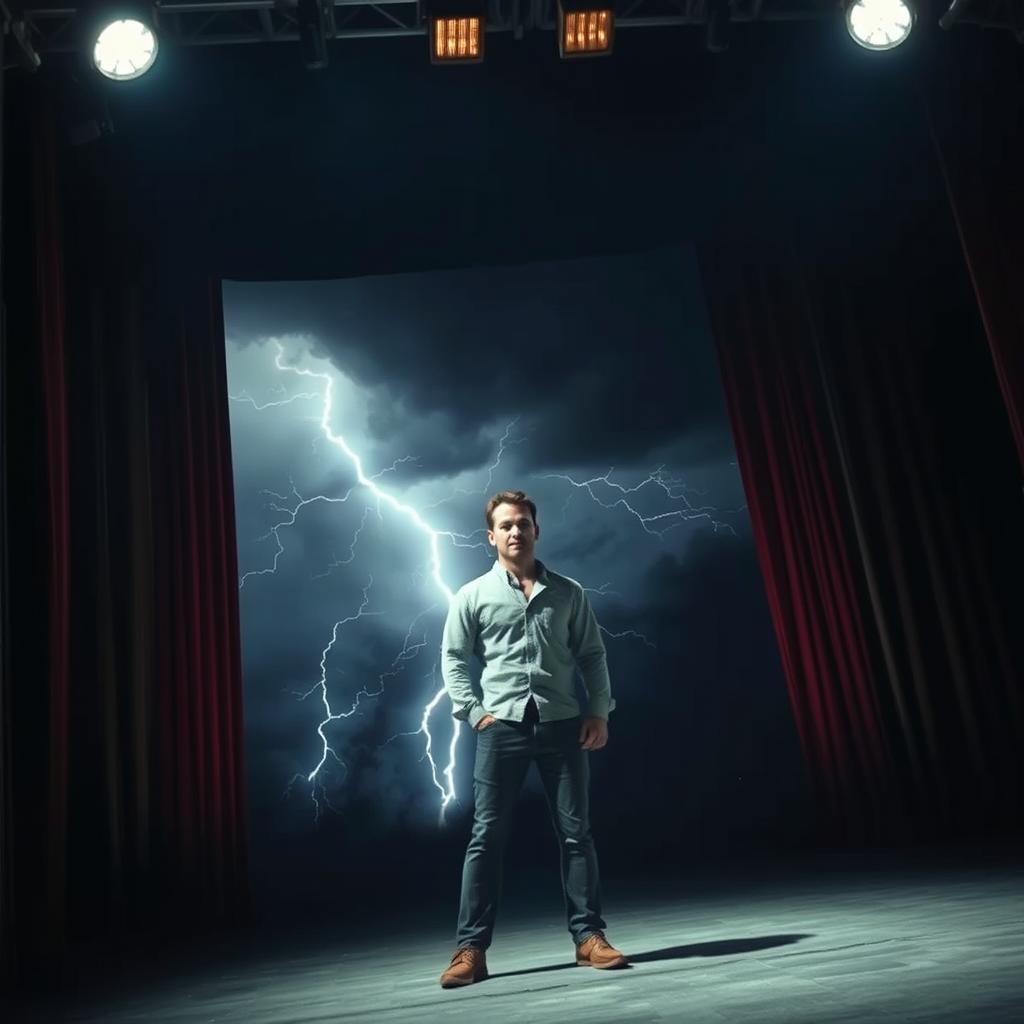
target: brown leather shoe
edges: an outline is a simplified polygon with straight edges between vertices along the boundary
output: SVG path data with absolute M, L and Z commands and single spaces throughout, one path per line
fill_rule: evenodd
M 625 955 L 610 944 L 603 933 L 599 931 L 592 934 L 576 947 L 576 964 L 601 969 L 624 967 L 629 963 Z
M 488 978 L 485 950 L 467 946 L 457 950 L 453 956 L 449 966 L 440 977 L 440 983 L 443 988 L 449 988 L 465 986 Z

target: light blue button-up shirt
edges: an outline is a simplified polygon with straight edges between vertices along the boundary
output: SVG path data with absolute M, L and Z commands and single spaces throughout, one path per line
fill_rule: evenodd
M 605 649 L 596 619 L 581 584 L 549 570 L 538 560 L 538 575 L 528 601 L 517 579 L 496 560 L 490 571 L 461 587 L 450 606 L 442 638 L 442 673 L 455 718 L 468 721 L 474 728 L 484 715 L 521 722 L 530 696 L 534 697 L 541 721 L 563 720 L 581 714 L 575 690 L 575 672 L 578 666 L 589 698 L 588 714 L 606 718 L 616 705 L 611 696 Z M 479 687 L 471 681 L 470 660 L 474 653 L 484 665 Z

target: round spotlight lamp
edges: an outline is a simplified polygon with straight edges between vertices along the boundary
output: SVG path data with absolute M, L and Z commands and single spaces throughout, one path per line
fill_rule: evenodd
M 910 0 L 849 0 L 846 9 L 846 24 L 850 35 L 859 45 L 867 49 L 879 51 L 892 49 L 903 43 L 911 32 L 916 16 Z
M 107 78 L 118 81 L 124 81 L 138 78 L 151 68 L 158 54 L 158 43 L 156 35 L 151 26 L 135 18 L 124 18 L 110 21 L 100 29 L 93 48 L 93 60 L 97 70 Z

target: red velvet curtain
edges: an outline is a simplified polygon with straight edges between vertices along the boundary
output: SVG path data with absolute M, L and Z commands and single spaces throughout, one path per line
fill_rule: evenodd
M 929 115 L 936 151 L 946 179 L 949 196 L 1023 471 L 1024 467 L 1024 197 L 1021 184 L 1024 179 L 1024 62 L 999 52 L 1002 39 L 980 44 L 976 53 L 951 55 L 930 81 L 928 92 Z
M 49 834 L 44 853 L 46 887 L 39 923 L 46 932 L 61 937 L 65 931 L 69 758 L 70 578 L 71 530 L 68 402 L 67 398 L 65 300 L 60 240 L 62 227 L 57 198 L 55 139 L 52 130 L 34 133 L 31 143 L 31 175 L 37 186 L 32 195 L 33 220 L 39 233 L 34 255 L 37 314 L 46 462 L 46 486 L 43 514 L 48 536 L 43 569 L 48 579 L 46 677 L 50 710 L 47 741 L 49 755 L 45 801 Z
M 53 110 L 39 89 L 30 115 L 9 125 L 8 145 L 24 144 L 29 160 L 16 161 L 7 188 L 32 201 L 8 232 L 7 252 L 30 251 L 33 274 L 8 286 L 12 364 L 5 382 L 7 437 L 16 437 L 19 458 L 7 466 L 12 536 L 19 538 L 9 584 L 21 599 L 14 605 L 5 728 L 11 744 L 4 821 L 15 856 L 2 864 L 14 914 L 3 921 L 4 952 L 24 979 L 52 977 L 75 962 L 61 951 L 137 936 L 240 920 L 247 909 L 245 793 L 237 572 L 223 329 L 218 282 L 183 270 L 184 263 L 147 248 L 116 196 L 116 176 L 101 149 L 77 151 L 58 147 Z
M 176 854 L 165 870 L 179 872 L 179 881 L 220 916 L 235 913 L 244 905 L 246 852 L 242 706 L 237 563 L 223 325 L 219 282 L 197 279 L 172 307 L 167 361 L 154 386 L 155 448 L 159 470 L 154 477 L 154 534 L 158 539 L 156 586 L 158 647 L 164 655 L 157 664 L 157 762 L 176 765 L 176 771 L 162 774 L 157 807 L 157 832 Z
M 872 656 L 861 611 L 866 587 L 846 538 L 853 527 L 845 501 L 842 465 L 830 431 L 828 407 L 820 388 L 817 343 L 799 275 L 785 253 L 705 245 L 701 253 L 701 266 L 737 453 L 772 616 L 797 727 L 810 773 L 833 828 L 858 834 L 878 815 L 891 769 Z
M 4 786 L 0 793 L 3 845 L 0 867 L 4 894 L 0 930 L 3 973 L 8 979 L 36 957 L 61 950 L 66 929 L 71 721 L 69 698 L 71 682 L 71 574 L 70 417 L 68 390 L 65 274 L 60 243 L 63 219 L 57 198 L 56 141 L 51 129 L 19 137 L 19 160 L 5 160 L 4 305 L 4 483 L 5 521 L 3 759 Z M 4 139 L 9 153 L 15 140 Z
M 1023 651 L 1009 607 L 1020 586 L 1012 570 L 1024 553 L 1011 513 L 1014 506 L 1012 456 L 994 380 L 965 284 L 957 306 L 955 267 L 945 281 L 940 238 L 923 238 L 919 251 L 904 238 L 892 244 L 918 271 L 892 275 L 894 253 L 875 241 L 864 260 L 818 253 L 813 260 L 774 245 L 704 246 L 701 261 L 727 401 L 768 596 L 805 757 L 835 835 L 858 836 L 969 834 L 1016 825 L 1022 812 Z M 987 467 L 972 476 L 963 463 L 974 443 L 993 449 L 973 452 Z M 962 324 L 950 308 L 965 310 Z

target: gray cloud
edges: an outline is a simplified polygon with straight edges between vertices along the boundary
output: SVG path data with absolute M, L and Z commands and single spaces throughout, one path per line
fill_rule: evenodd
M 407 455 L 416 457 L 380 478 L 382 487 L 421 510 L 434 528 L 470 535 L 468 541 L 441 540 L 442 576 L 452 589 L 489 568 L 493 555 L 481 539 L 486 494 L 506 486 L 524 486 L 540 504 L 540 558 L 589 587 L 597 618 L 608 632 L 609 665 L 619 706 L 614 725 L 622 756 L 641 752 L 653 764 L 674 754 L 650 752 L 649 731 L 706 699 L 721 723 L 717 694 L 749 685 L 749 664 L 720 687 L 742 647 L 753 661 L 772 647 L 770 631 L 745 649 L 750 623 L 765 610 L 713 352 L 687 254 L 666 250 L 632 256 L 521 268 L 335 282 L 225 287 L 231 392 L 288 404 L 257 410 L 250 400 L 230 405 L 241 571 L 270 567 L 276 546 L 267 532 L 302 495 L 344 499 L 309 504 L 280 536 L 285 549 L 274 575 L 250 575 L 241 593 L 250 782 L 260 861 L 272 872 L 274 856 L 305 856 L 329 838 L 351 857 L 367 855 L 398 833 L 435 836 L 438 795 L 424 759 L 424 737 L 416 734 L 425 704 L 440 685 L 437 658 L 445 601 L 432 580 L 425 536 L 357 484 L 349 459 L 323 439 L 319 426 L 323 382 L 276 370 L 274 337 L 286 347 L 286 363 L 332 374 L 336 384 L 331 428 L 344 436 L 374 474 Z M 320 692 L 300 701 L 295 694 L 314 689 L 334 625 L 356 612 L 371 574 L 369 616 L 342 625 L 325 661 L 333 710 L 349 710 L 358 691 L 386 687 L 380 697 L 362 697 L 354 715 L 324 727 L 345 768 L 330 763 L 333 800 L 342 817 L 314 825 L 308 786 L 301 782 L 283 799 L 291 775 L 308 773 L 319 758 Z M 663 537 L 645 531 L 614 487 L 637 488 L 660 464 L 691 507 Z M 646 515 L 685 505 L 650 483 L 628 495 L 633 508 Z M 444 761 L 452 726 L 445 700 L 430 721 L 439 760 Z M 460 745 L 455 790 L 471 793 L 471 737 Z M 563 478 L 600 478 L 614 466 L 611 483 L 593 485 L 604 507 Z M 707 753 L 710 733 L 687 723 L 679 740 Z M 509 445 L 497 470 L 490 471 L 500 439 L 512 423 Z M 408 657 L 395 661 L 419 615 Z M 701 517 L 704 504 L 726 511 Z
M 538 440 L 523 455 L 525 468 L 536 469 L 591 460 L 596 451 L 607 464 L 631 463 L 695 431 L 706 439 L 726 437 L 723 405 L 692 258 L 687 250 L 670 249 L 630 255 L 505 268 L 452 271 L 330 282 L 300 282 L 275 285 L 272 302 L 267 302 L 265 284 L 226 283 L 225 297 L 231 311 L 231 333 L 240 340 L 289 333 L 308 334 L 316 351 L 366 391 L 369 405 L 368 426 L 372 438 L 395 455 L 419 450 L 426 471 L 451 474 L 479 464 L 488 452 L 481 425 L 518 416 Z

